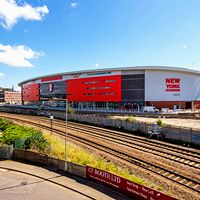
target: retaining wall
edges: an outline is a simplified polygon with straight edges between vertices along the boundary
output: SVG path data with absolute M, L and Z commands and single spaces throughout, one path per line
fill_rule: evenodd
M 152 123 L 147 123 L 139 122 L 135 121 L 129 122 L 125 120 L 115 119 L 110 119 L 112 118 L 107 119 L 104 117 L 95 116 L 87 115 L 68 115 L 68 119 L 70 120 L 74 120 L 80 122 L 84 122 L 94 124 L 98 126 L 102 126 L 102 125 L 106 127 L 122 128 L 125 130 L 131 131 L 135 131 L 139 130 L 147 134 L 148 130 L 148 129 L 152 127 Z M 198 130 L 190 128 L 166 125 L 161 128 L 161 131 L 165 138 L 175 140 L 181 141 L 187 143 L 191 143 L 196 145 L 200 145 L 200 130 Z
M 15 160 L 19 160 L 26 161 L 52 167 L 56 169 L 65 170 L 65 161 L 57 158 L 51 157 L 45 154 L 37 153 L 35 152 L 18 149 L 14 149 L 13 155 L 13 159 Z M 86 170 L 85 166 L 82 166 L 74 163 L 68 162 L 66 162 L 66 171 L 84 178 L 86 177 Z
M 13 154 L 13 146 L 0 146 L 0 159 L 11 159 Z

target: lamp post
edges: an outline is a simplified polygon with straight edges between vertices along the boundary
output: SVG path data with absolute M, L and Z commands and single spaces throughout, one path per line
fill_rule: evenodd
M 66 149 L 67 135 L 67 125 L 68 111 L 68 99 L 66 99 L 66 116 L 65 121 L 66 119 L 65 124 L 65 156 L 64 154 L 65 158 L 65 170 L 67 170 L 67 154 Z

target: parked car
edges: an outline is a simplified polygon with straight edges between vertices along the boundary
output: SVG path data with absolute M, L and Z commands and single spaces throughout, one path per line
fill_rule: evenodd
M 157 113 L 160 111 L 153 106 L 144 106 L 142 109 L 143 112 L 148 112 Z

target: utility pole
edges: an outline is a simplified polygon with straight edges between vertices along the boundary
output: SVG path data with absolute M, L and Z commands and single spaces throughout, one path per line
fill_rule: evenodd
M 66 149 L 67 135 L 67 125 L 68 111 L 68 99 L 66 99 L 66 119 L 65 123 L 66 121 L 65 126 L 65 155 L 64 153 L 65 157 L 65 170 L 67 170 L 67 154 Z

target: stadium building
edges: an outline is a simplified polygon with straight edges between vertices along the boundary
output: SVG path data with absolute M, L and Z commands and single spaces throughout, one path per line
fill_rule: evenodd
M 183 68 L 169 67 L 147 66 L 149 67 L 131 67 L 123 68 L 101 69 L 70 72 L 43 76 L 30 79 L 19 83 L 22 89 L 22 97 L 23 103 L 28 104 L 38 103 L 58 105 L 65 101 L 67 99 L 72 107 L 78 109 L 128 109 L 137 110 L 145 105 L 154 106 L 159 109 L 164 108 L 175 109 L 200 109 L 200 71 L 197 71 Z

